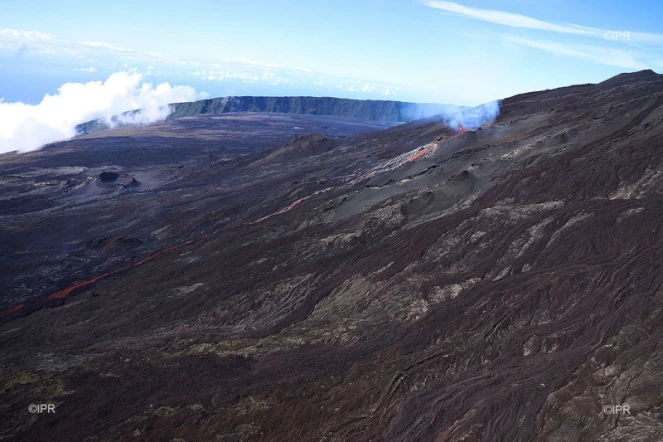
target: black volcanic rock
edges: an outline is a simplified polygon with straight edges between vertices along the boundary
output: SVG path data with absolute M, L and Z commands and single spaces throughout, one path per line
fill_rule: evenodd
M 460 184 L 469 180 L 471 175 L 470 174 L 467 170 L 463 170 L 463 171 L 456 175 L 451 176 L 447 179 L 447 183 L 456 185 Z
M 117 249 L 127 249 L 137 247 L 143 244 L 145 242 L 137 238 L 122 236 L 112 236 L 91 241 L 85 244 L 84 249 L 98 249 L 106 251 Z
M 503 100 L 500 117 L 491 125 L 461 135 L 432 118 L 340 140 L 316 135 L 295 137 L 289 119 L 277 137 L 263 138 L 266 124 L 253 125 L 253 142 L 279 139 L 268 149 L 221 149 L 222 132 L 209 139 L 209 120 L 173 120 L 159 128 L 173 131 L 159 139 L 152 128 L 123 129 L 122 138 L 106 132 L 57 145 L 36 153 L 0 156 L 2 209 L 1 246 L 0 375 L 3 381 L 3 416 L 0 433 L 7 440 L 128 440 L 551 441 L 657 441 L 662 433 L 660 384 L 663 379 L 663 83 L 646 74 L 622 82 L 575 86 L 514 96 Z M 89 174 L 130 167 L 146 184 L 133 192 L 105 192 L 92 186 Z M 29 415 L 29 403 L 56 403 L 56 414 Z M 204 127 L 186 138 L 175 129 Z M 615 406 L 629 406 L 629 412 L 614 413 Z
M 118 173 L 114 172 L 101 172 L 99 176 L 100 180 L 104 183 L 112 183 L 116 181 L 119 177 L 120 176 Z
M 619 74 L 598 84 L 604 86 L 610 86 L 610 87 L 622 84 L 632 84 L 636 82 L 647 81 L 662 81 L 663 77 L 660 75 L 655 73 L 653 70 L 648 69 L 631 73 L 625 73 Z
M 269 157 L 272 157 L 278 155 L 286 155 L 293 156 L 310 155 L 323 152 L 323 151 L 331 149 L 339 144 L 334 142 L 323 135 L 317 134 L 311 134 L 306 136 L 296 135 L 293 138 L 283 145 L 273 150 Z

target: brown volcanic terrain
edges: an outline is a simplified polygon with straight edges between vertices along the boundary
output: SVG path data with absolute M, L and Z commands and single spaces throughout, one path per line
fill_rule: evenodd
M 663 77 L 648 72 L 619 76 L 605 82 L 527 94 L 505 99 L 497 122 L 459 135 L 435 118 L 340 140 L 340 132 L 296 137 L 272 150 L 231 149 L 211 135 L 178 137 L 151 127 L 90 135 L 31 154 L 0 157 L 2 210 L 1 219 L 3 309 L 0 320 L 0 361 L 3 396 L 0 436 L 5 440 L 165 441 L 335 440 L 456 441 L 658 441 L 663 436 L 663 351 L 663 246 Z M 140 186 L 98 185 L 102 171 L 131 176 Z M 29 403 L 55 403 L 56 413 L 29 414 Z M 631 414 L 605 414 L 605 405 L 629 405 Z

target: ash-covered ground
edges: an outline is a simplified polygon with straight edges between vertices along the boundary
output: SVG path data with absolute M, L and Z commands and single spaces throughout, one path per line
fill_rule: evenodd
M 605 82 L 520 95 L 504 100 L 496 122 L 462 134 L 436 117 L 392 127 L 328 117 L 263 115 L 198 117 L 89 135 L 27 154 L 0 156 L 0 223 L 1 265 L 0 361 L 3 396 L 0 437 L 9 440 L 165 441 L 307 440 L 484 441 L 655 441 L 663 435 L 663 354 L 657 346 L 663 343 L 663 232 L 663 78 L 648 72 L 619 76 Z M 55 413 L 29 414 L 30 403 L 55 403 Z M 607 413 L 604 406 L 628 405 L 629 413 Z

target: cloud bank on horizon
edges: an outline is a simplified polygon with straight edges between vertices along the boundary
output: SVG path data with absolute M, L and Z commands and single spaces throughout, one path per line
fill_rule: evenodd
M 168 103 L 190 101 L 206 97 L 188 86 L 172 86 L 166 82 L 156 85 L 142 81 L 142 74 L 136 73 L 118 72 L 111 75 L 104 81 L 92 81 L 85 83 L 67 83 L 62 85 L 54 95 L 45 95 L 40 103 L 33 105 L 17 102 L 6 102 L 0 99 L 0 153 L 15 151 L 24 152 L 35 150 L 53 142 L 65 140 L 76 136 L 76 125 L 95 119 L 103 119 L 112 124 L 110 117 L 141 108 L 140 112 L 121 116 L 117 121 L 123 124 L 147 124 L 165 119 L 171 111 Z

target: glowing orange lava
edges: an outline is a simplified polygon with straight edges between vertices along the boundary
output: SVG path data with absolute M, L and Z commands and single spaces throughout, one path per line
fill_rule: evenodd
M 194 240 L 190 240 L 170 247 L 159 251 L 135 263 L 133 267 L 141 265 L 145 263 L 166 252 L 174 250 L 193 243 L 196 241 Z M 202 239 L 210 236 L 211 234 L 205 235 L 197 239 Z
M 420 158 L 432 150 L 434 146 L 434 144 L 430 144 L 420 151 L 408 157 L 406 161 L 413 161 L 419 158 Z
M 105 278 L 141 265 L 164 253 L 189 245 L 199 240 L 209 237 L 218 232 L 214 232 L 203 235 L 196 239 L 189 240 L 156 252 L 149 256 L 131 265 L 125 266 L 97 276 L 88 280 L 77 282 L 64 289 L 54 293 L 45 298 L 45 301 L 63 299 L 69 296 L 74 291 L 82 287 L 87 286 Z M 2 314 L 0 317 L 17 310 L 18 305 Z M 19 307 L 22 308 L 23 304 Z
M 305 200 L 316 194 L 314 194 L 299 199 L 295 201 L 289 205 L 273 213 L 260 218 L 252 222 L 248 223 L 250 225 L 256 224 L 265 220 L 273 216 L 281 214 L 291 210 L 292 209 L 300 204 Z
M 145 258 L 136 262 L 132 265 L 125 266 L 97 276 L 91 279 L 77 282 L 64 289 L 54 293 L 45 298 L 46 301 L 66 298 L 74 291 L 120 272 L 139 266 L 148 262 L 162 254 L 191 244 L 195 242 L 209 237 L 219 232 L 215 231 L 197 238 L 160 250 Z M 250 225 L 259 223 L 273 216 L 282 214 L 291 210 L 313 196 L 332 190 L 332 186 L 296 200 L 287 206 L 275 212 L 245 224 Z M 445 139 L 445 137 L 439 137 L 420 151 L 407 158 L 406 162 L 417 160 L 431 151 L 437 144 Z M 371 177 L 379 173 L 379 170 L 373 170 L 359 177 L 345 183 L 341 186 L 349 186 Z M 26 306 L 24 304 L 20 304 L 0 313 L 0 318 L 20 310 Z M 22 252 L 17 252 L 14 254 L 42 253 L 55 250 L 27 250 Z M 469 131 L 458 121 L 457 134 L 462 134 Z
M 91 284 L 99 280 L 117 273 L 121 271 L 130 268 L 125 266 L 124 268 L 113 270 L 115 271 L 108 272 L 88 280 L 75 283 L 65 289 L 54 293 L 50 295 L 46 298 L 46 301 L 58 299 L 63 299 L 70 295 L 73 291 L 77 289 Z
M 22 309 L 25 305 L 21 303 L 21 304 L 16 305 L 1 313 L 0 312 L 0 317 L 5 317 L 3 316 L 9 315 L 18 311 Z

